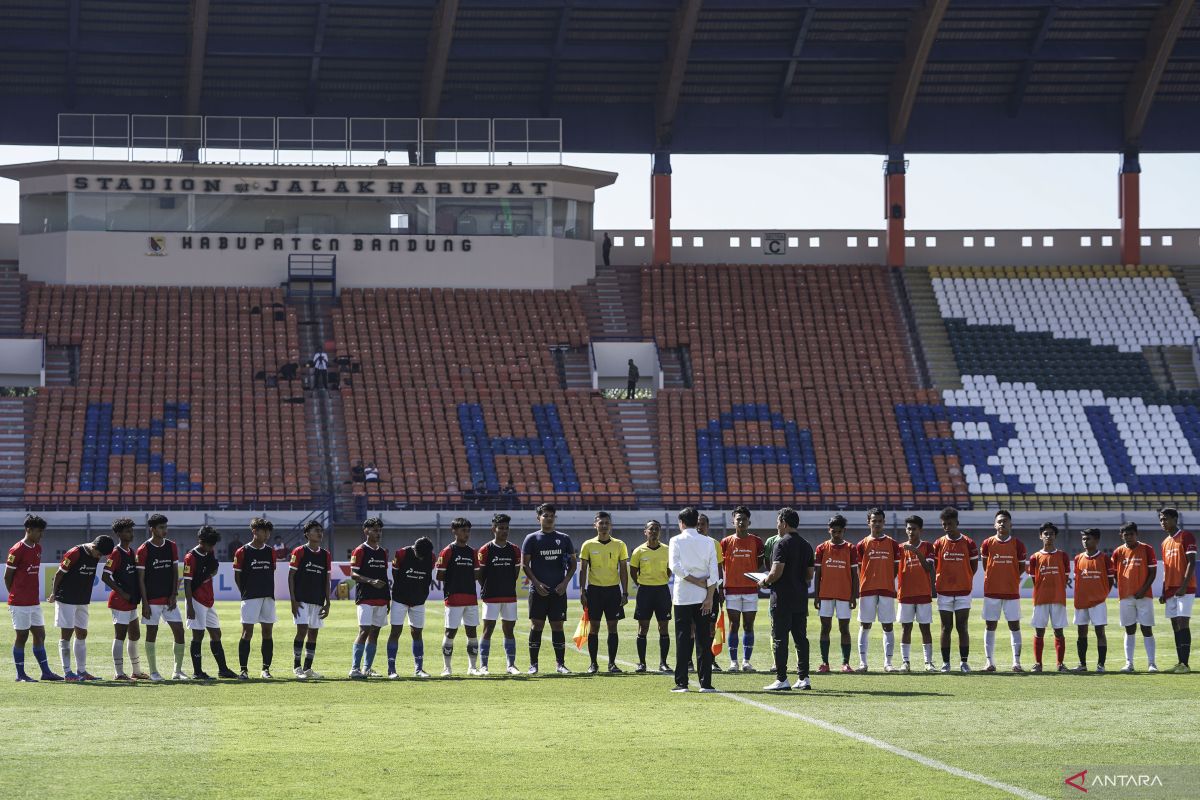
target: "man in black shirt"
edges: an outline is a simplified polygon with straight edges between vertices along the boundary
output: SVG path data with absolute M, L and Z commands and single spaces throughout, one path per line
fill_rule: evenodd
M 769 691 L 779 691 L 792 689 L 809 690 L 809 647 L 806 628 L 809 583 L 812 579 L 814 570 L 814 551 L 798 532 L 799 516 L 792 508 L 782 508 L 778 515 L 777 522 L 778 537 L 774 546 L 770 573 L 759 583 L 762 587 L 771 590 L 770 603 L 776 674 L 776 681 L 764 688 Z M 793 688 L 787 680 L 788 639 L 789 633 L 795 645 L 798 659 L 798 679 Z
M 59 648 L 66 682 L 98 680 L 86 670 L 86 645 L 89 605 L 99 562 L 104 559 L 113 551 L 115 544 L 111 536 L 101 535 L 91 542 L 75 546 L 67 551 L 54 577 L 51 597 L 55 603 L 55 623 L 61 630 Z M 76 663 L 76 672 L 71 671 L 72 636 L 74 640 L 74 652 Z
M 299 679 L 317 679 L 323 677 L 312 670 L 318 633 L 330 611 L 330 575 L 332 560 L 330 551 L 321 547 L 324 531 L 322 523 L 312 519 L 304 527 L 305 544 L 294 549 L 290 555 L 289 568 L 289 591 L 292 615 L 297 629 L 294 644 L 294 674 Z M 303 667 L 300 659 L 303 650 Z
M 481 547 L 477 553 L 476 578 L 479 582 L 481 598 L 484 606 L 480 655 L 481 659 L 480 675 L 488 675 L 491 640 L 497 620 L 501 621 L 508 674 L 513 675 L 519 674 L 515 664 L 516 651 L 515 626 L 517 617 L 516 594 L 516 583 L 520 573 L 521 549 L 507 540 L 511 518 L 508 514 L 498 513 L 493 516 L 491 529 L 494 539 Z
M 392 561 L 392 578 L 390 612 L 391 616 L 391 627 L 387 643 L 388 679 L 399 679 L 396 664 L 399 642 L 406 618 L 409 623 L 415 671 L 414 675 L 419 678 L 430 677 L 423 669 L 423 630 L 425 623 L 426 602 L 429 594 L 434 572 L 434 545 L 427 537 L 421 537 L 411 545 L 397 550 Z
M 260 624 L 262 631 L 261 653 L 262 657 L 261 678 L 267 679 L 273 678 L 270 670 L 273 654 L 273 626 L 276 620 L 274 590 L 275 550 L 267 543 L 274 528 L 272 521 L 256 516 L 250 523 L 252 541 L 238 550 L 233 557 L 234 578 L 241 595 L 241 609 L 242 634 L 239 643 L 240 680 L 248 680 L 248 663 L 255 624 Z

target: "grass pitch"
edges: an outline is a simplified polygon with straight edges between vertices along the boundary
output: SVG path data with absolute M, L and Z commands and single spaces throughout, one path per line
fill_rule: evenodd
M 1062 797 L 1068 767 L 1081 764 L 1194 765 L 1199 742 L 1200 676 L 1147 673 L 1139 634 L 1135 675 L 893 674 L 815 675 L 813 692 L 762 693 L 771 664 L 764 603 L 757 626 L 756 674 L 716 674 L 718 695 L 670 694 L 670 675 L 546 675 L 554 661 L 547 631 L 543 643 L 541 676 L 467 678 L 464 633 L 457 641 L 454 679 L 441 679 L 439 604 L 430 604 L 425 667 L 435 678 L 414 680 L 407 630 L 401 642 L 398 665 L 402 681 L 346 679 L 356 625 L 352 603 L 337 601 L 319 641 L 315 666 L 327 679 L 309 684 L 291 679 L 293 626 L 284 615 L 276 627 L 275 680 L 200 684 L 16 684 L 7 646 L 0 667 L 0 798 L 335 798 L 345 797 L 706 798 L 947 798 Z M 103 604 L 93 604 L 88 664 L 94 675 L 111 678 L 111 624 Z M 237 663 L 238 604 L 218 603 L 229 662 Z M 1176 663 L 1169 626 L 1158 620 L 1158 663 L 1164 670 Z M 1123 664 L 1121 628 L 1110 623 L 1108 669 Z M 978 603 L 972 615 L 972 667 L 984 660 Z M 633 621 L 621 622 L 621 660 L 635 661 Z M 170 634 L 162 627 L 158 647 L 160 670 L 170 667 Z M 1003 621 L 997 639 L 997 664 L 1009 664 L 1009 639 Z M 518 666 L 527 667 L 526 621 L 518 621 Z M 882 634 L 872 630 L 871 669 L 882 663 Z M 568 665 L 579 674 L 588 660 L 568 644 Z M 492 668 L 505 663 L 498 630 L 493 643 Z M 815 615 L 809 625 L 815 670 L 818 652 Z M 1067 665 L 1075 664 L 1073 627 L 1067 634 Z M 1024 663 L 1032 664 L 1032 632 L 1026 629 Z M 384 629 L 375 668 L 386 671 Z M 255 675 L 260 661 L 257 634 L 249 665 Z M 56 645 L 49 639 L 51 665 L 59 669 Z M 648 654 L 656 662 L 657 642 L 652 630 Z M 206 644 L 204 668 L 215 672 Z M 573 606 L 569 637 L 579 609 Z

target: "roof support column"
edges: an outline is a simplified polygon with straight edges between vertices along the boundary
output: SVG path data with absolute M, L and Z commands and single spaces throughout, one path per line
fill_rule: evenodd
M 906 236 L 905 221 L 906 214 L 905 185 L 907 163 L 902 152 L 892 152 L 885 164 L 885 216 L 887 227 L 886 240 L 887 266 L 905 267 L 905 240 Z
M 1140 193 L 1140 177 L 1141 171 L 1139 153 L 1135 150 L 1125 151 L 1122 157 L 1119 179 L 1120 248 L 1122 264 L 1129 265 L 1141 264 Z
M 663 151 L 654 153 L 651 189 L 651 214 L 653 222 L 652 235 L 652 264 L 657 265 L 668 264 L 671 260 L 671 174 L 670 153 Z

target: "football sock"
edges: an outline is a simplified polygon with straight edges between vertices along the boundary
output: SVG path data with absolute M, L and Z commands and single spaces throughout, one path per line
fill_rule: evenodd
M 304 642 L 303 637 L 296 637 L 293 642 L 294 669 L 299 669 L 301 665 L 301 661 Z
M 860 626 L 858 634 L 858 650 L 860 658 L 860 663 L 866 664 L 867 660 L 869 637 L 869 629 Z
M 894 648 L 895 634 L 894 629 L 890 631 L 884 631 L 883 635 L 884 641 L 884 650 L 885 664 L 890 664 L 894 654 Z
M 927 643 L 923 645 L 924 658 L 927 663 L 932 663 L 933 649 L 932 643 Z
M 377 650 L 377 642 L 372 642 L 368 641 L 365 645 L 364 649 L 365 657 L 364 671 L 369 671 L 372 667 Z
M 352 667 L 355 671 L 360 669 L 365 646 L 363 643 L 355 642 L 352 649 Z
M 565 661 L 565 632 L 561 630 L 556 631 L 552 630 L 551 633 L 552 644 L 557 664 L 562 665 Z
M 413 653 L 415 669 L 418 670 L 423 670 L 423 662 L 424 648 L 423 639 L 415 639 L 412 643 L 412 653 Z
M 442 644 L 442 651 L 445 670 L 451 670 L 451 661 L 454 648 L 454 641 L 444 636 Z
M 1144 644 L 1148 659 L 1150 664 L 1156 664 L 1156 638 L 1153 636 L 1144 637 Z
M 985 630 L 984 638 L 985 646 L 985 658 L 989 664 L 993 663 L 994 658 L 994 654 L 996 634 L 996 630 Z
M 1105 665 L 1107 650 L 1107 644 L 1097 644 L 1097 666 L 1104 667 Z
M 396 672 L 395 666 L 398 652 L 398 640 L 389 639 L 386 645 L 386 652 L 388 669 L 389 675 Z
M 470 669 L 476 669 L 479 649 L 478 643 L 478 639 L 474 637 L 469 637 L 467 640 L 467 651 Z
M 183 661 L 185 649 L 183 642 L 175 642 L 173 646 L 174 666 L 176 672 L 182 672 Z
M 754 631 L 748 630 L 743 632 L 744 656 L 744 661 L 750 663 L 755 641 L 755 636 Z
M 123 640 L 114 639 L 112 643 L 112 655 L 116 674 L 120 675 L 124 674 L 124 644 Z
M 911 649 L 911 643 L 901 641 L 901 647 L 902 661 L 907 663 L 910 659 Z
M 484 639 L 479 642 L 479 651 L 480 663 L 484 669 L 488 668 L 490 655 L 491 641 L 490 639 Z
M 1022 639 L 1020 630 L 1014 631 L 1010 630 L 1010 640 L 1013 656 L 1013 660 L 1014 664 L 1019 664 L 1022 650 Z
M 647 637 L 644 635 L 638 634 L 635 639 L 639 664 L 645 664 L 646 659 L 647 641 Z
M 273 639 L 269 638 L 263 638 L 261 645 L 261 651 L 264 670 L 269 670 L 273 659 Z M 373 654 L 373 649 L 369 656 L 369 661 Z
M 24 647 L 17 648 L 15 645 L 12 649 L 13 659 L 17 677 L 25 677 L 25 671 L 24 667 L 25 661 L 25 656 Z
M 74 641 L 74 653 L 78 672 L 82 673 L 86 671 L 86 662 L 87 644 L 86 639 L 80 639 L 76 638 Z
M 197 639 L 191 639 L 189 650 L 194 673 L 198 673 L 202 671 L 201 665 L 202 645 L 202 641 Z
M 615 664 L 617 656 L 619 639 L 617 633 L 609 633 L 607 638 L 608 660 L 610 665 Z
M 531 630 L 529 636 L 528 641 L 530 664 L 535 667 L 538 665 L 538 657 L 541 644 L 542 635 L 542 631 L 540 630 Z
M 831 643 L 829 639 L 820 639 L 819 644 L 822 662 L 824 664 L 829 664 L 829 654 Z
M 951 650 L 949 646 L 941 647 L 941 652 L 942 660 L 944 664 L 948 664 L 950 660 L 950 656 Z
M 1134 655 L 1136 635 L 1127 633 L 1124 638 L 1124 649 L 1126 661 L 1132 664 Z
M 965 663 L 969 658 L 969 641 L 960 641 L 959 648 L 960 660 Z
M 587 638 L 587 645 L 590 661 L 593 665 L 597 661 L 599 641 L 598 633 L 591 633 Z
M 848 641 L 842 641 L 841 646 L 842 659 L 844 664 L 848 664 L 850 659 L 850 644 Z
M 48 663 L 48 657 L 44 646 L 35 646 L 32 649 L 35 659 L 38 663 L 43 674 L 47 674 L 51 673 Z
M 1186 628 L 1181 631 L 1183 640 L 1180 646 L 1181 651 L 1180 656 L 1180 661 L 1185 665 L 1189 664 L 1192 639 L 1190 628 Z
M 156 673 L 158 672 L 156 664 L 156 642 L 147 641 L 146 654 L 149 668 L 151 673 Z
M 726 642 L 728 649 L 730 663 L 736 665 L 739 651 L 739 634 L 732 634 Z
M 516 654 L 516 642 L 515 638 L 505 638 L 503 644 L 508 667 L 515 666 Z
M 1082 665 L 1086 665 L 1086 656 L 1088 648 L 1088 643 L 1086 638 L 1082 636 L 1077 638 L 1077 653 L 1080 664 Z
M 71 644 L 69 640 L 59 639 L 59 649 L 60 659 L 64 672 L 71 672 Z
M 242 671 L 248 671 L 248 665 L 251 645 L 250 640 L 244 638 L 239 640 L 238 647 L 239 663 Z
M 222 642 L 217 640 L 210 640 L 210 649 L 217 664 L 219 670 L 224 671 L 228 668 Z
M 132 672 L 136 674 L 142 672 L 138 640 L 128 639 L 128 653 L 132 668 Z
M 305 652 L 303 668 L 307 670 L 311 669 L 315 656 L 316 642 L 306 642 L 305 647 Z
M 1065 654 L 1065 638 L 1061 633 L 1057 632 L 1054 638 L 1054 644 L 1057 664 L 1061 664 L 1064 662 Z
M 669 635 L 660 635 L 659 639 L 660 659 L 660 664 L 666 664 L 667 662 L 670 650 L 670 642 L 671 640 Z
M 1042 636 L 1035 635 L 1033 639 L 1034 645 L 1035 662 L 1039 665 L 1043 663 L 1044 637 Z

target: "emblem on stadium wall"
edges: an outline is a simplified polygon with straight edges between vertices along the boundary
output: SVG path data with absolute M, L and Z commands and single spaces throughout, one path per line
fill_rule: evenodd
M 167 254 L 166 247 L 166 241 L 164 236 L 148 236 L 148 249 L 145 254 L 148 256 L 164 256 Z

